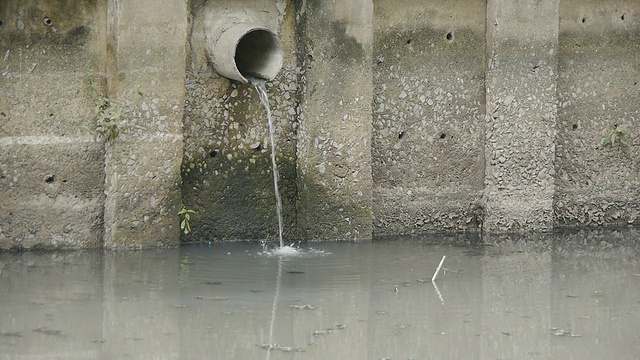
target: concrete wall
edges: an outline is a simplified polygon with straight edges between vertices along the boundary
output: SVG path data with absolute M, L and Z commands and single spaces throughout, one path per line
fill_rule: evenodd
M 371 65 L 373 4 L 369 0 L 328 2 L 312 1 L 300 3 L 297 13 L 300 39 L 299 60 L 304 69 L 298 136 L 298 225 L 304 239 L 369 239 L 372 235 L 371 139 L 372 135 L 371 107 L 373 90 Z
M 474 230 L 480 228 L 485 167 L 484 162 L 484 63 L 485 1 L 426 1 L 375 2 L 374 36 L 375 42 L 373 58 L 374 84 L 373 122 L 374 128 L 372 151 L 373 163 L 375 233 L 379 235 L 420 232 Z
M 191 3 L 190 13 L 192 18 L 187 65 L 184 125 L 185 151 L 182 165 L 183 199 L 185 206 L 198 212 L 192 220 L 193 235 L 183 237 L 183 241 L 194 241 L 224 239 L 278 239 L 278 225 L 272 173 L 271 151 L 266 113 L 253 86 L 229 80 L 217 74 L 209 61 L 205 46 L 204 18 L 208 13 L 223 19 L 235 13 L 244 13 L 247 9 L 264 25 L 278 33 L 283 48 L 284 64 L 277 78 L 266 85 L 277 136 L 277 160 L 280 176 L 280 191 L 283 202 L 284 230 L 287 238 L 296 238 L 296 134 L 298 107 L 298 76 L 301 70 L 297 67 L 293 3 L 289 1 L 193 1 Z
M 581 226 L 620 225 L 637 224 L 640 213 L 640 85 L 640 2 L 617 0 L 607 2 L 606 6 L 590 2 L 562 0 L 560 6 L 558 64 L 559 72 L 557 98 L 558 103 L 555 175 L 556 193 L 553 201 L 557 225 Z M 622 146 L 606 147 L 601 146 L 606 131 L 616 124 L 626 127 L 631 137 Z
M 15 249 L 99 247 L 143 247 L 178 244 L 179 232 L 177 213 L 181 201 L 179 168 L 182 156 L 182 112 L 184 101 L 185 50 L 187 18 L 186 5 L 181 0 L 155 7 L 155 2 L 91 1 L 3 1 L 0 5 L 0 41 L 2 70 L 0 84 L 0 249 Z M 123 123 L 117 138 L 107 142 L 83 129 L 94 115 L 95 103 L 99 96 L 108 96 L 121 111 Z M 88 82 L 94 81 L 96 93 Z
M 221 239 L 276 239 L 277 227 L 267 122 L 254 87 L 225 79 L 215 72 L 206 53 L 204 15 L 228 19 L 249 13 L 280 36 L 285 61 L 277 78 L 267 84 L 277 137 L 286 240 L 367 239 L 377 235 L 437 232 L 502 232 L 546 230 L 561 226 L 636 225 L 640 208 L 639 159 L 640 79 L 640 4 L 636 1 L 517 0 L 393 1 L 231 0 L 153 1 L 28 1 L 6 0 L 0 4 L 0 248 L 103 247 L 115 248 L 177 245 L 180 241 L 178 210 L 182 204 L 198 212 L 192 219 L 193 234 L 182 236 L 182 242 Z M 114 100 L 123 115 L 119 137 L 109 142 L 82 129 L 78 121 L 93 117 L 96 96 L 86 79 L 94 78 L 99 94 Z M 601 144 L 607 130 L 616 124 L 629 130 L 626 142 L 609 147 Z
M 102 141 L 83 131 L 77 121 L 92 116 L 94 97 L 90 86 L 85 83 L 88 68 L 100 74 L 106 36 L 106 1 L 83 1 L 55 2 L 8 0 L 0 3 L 0 105 L 0 248 L 8 249 L 63 247 L 92 247 L 101 245 L 103 233 L 104 179 L 104 147 Z

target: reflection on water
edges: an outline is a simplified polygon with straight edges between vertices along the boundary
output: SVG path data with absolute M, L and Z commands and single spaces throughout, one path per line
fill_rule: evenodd
M 637 231 L 607 232 L 484 239 L 485 245 L 465 245 L 452 238 L 401 238 L 362 243 L 312 243 L 313 251 L 302 248 L 298 256 L 266 254 L 258 243 L 222 243 L 211 246 L 189 246 L 177 249 L 130 252 L 84 252 L 0 254 L 0 359 L 403 359 L 637 359 L 640 353 L 640 246 Z M 447 256 L 435 283 L 430 280 L 443 255 Z

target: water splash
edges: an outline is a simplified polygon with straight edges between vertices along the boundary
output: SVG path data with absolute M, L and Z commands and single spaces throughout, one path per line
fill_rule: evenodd
M 254 86 L 267 113 L 268 124 L 269 126 L 271 150 L 271 155 L 273 171 L 273 179 L 276 201 L 276 207 L 278 222 L 280 248 L 284 248 L 283 237 L 282 201 L 280 196 L 278 183 L 279 181 L 279 173 L 276 161 L 276 153 L 275 130 L 271 116 L 269 102 L 266 90 L 266 81 L 262 79 L 252 79 L 249 80 Z
M 331 254 L 331 252 L 322 249 L 306 248 L 301 248 L 293 246 L 285 246 L 269 249 L 263 246 L 263 251 L 257 252 L 257 255 L 261 256 L 272 257 L 284 258 L 305 257 L 326 256 Z

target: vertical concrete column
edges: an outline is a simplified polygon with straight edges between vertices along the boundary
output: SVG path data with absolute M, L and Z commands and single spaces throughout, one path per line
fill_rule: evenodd
M 372 235 L 372 217 L 371 140 L 372 128 L 371 113 L 372 91 L 372 74 L 371 70 L 373 5 L 371 0 L 338 0 L 333 2 L 315 1 L 299 3 L 298 14 L 300 33 L 299 59 L 304 70 L 302 77 L 303 88 L 297 154 L 299 200 L 298 205 L 298 224 L 304 237 L 310 240 L 319 239 L 369 239 Z
M 163 1 L 142 0 L 138 1 L 110 1 L 107 20 L 109 36 L 108 47 L 109 58 L 108 79 L 109 97 L 115 100 L 122 113 L 123 122 L 119 136 L 106 145 L 106 173 L 105 248 L 175 245 L 179 240 L 179 224 L 177 214 L 181 203 L 180 168 L 183 152 L 182 119 L 184 101 L 185 57 L 188 12 L 186 2 L 178 0 Z
M 556 111 L 558 24 L 559 0 L 546 0 L 535 2 L 520 0 L 489 0 L 487 4 L 487 66 L 486 77 L 487 105 L 485 190 L 486 202 L 485 231 L 515 231 L 531 229 L 547 229 L 553 226 L 554 167 Z

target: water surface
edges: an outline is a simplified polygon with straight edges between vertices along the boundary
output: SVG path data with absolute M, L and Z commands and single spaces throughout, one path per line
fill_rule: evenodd
M 294 256 L 278 256 L 266 251 L 257 243 L 215 243 L 211 246 L 187 246 L 183 248 L 129 252 L 0 253 L 0 359 L 489 359 L 638 359 L 640 352 L 640 251 L 634 231 L 519 238 L 485 239 L 486 245 L 471 245 L 457 239 L 428 238 L 398 238 L 360 243 L 312 243 L 301 247 L 301 253 Z M 430 280 L 443 255 L 447 256 L 435 285 Z

